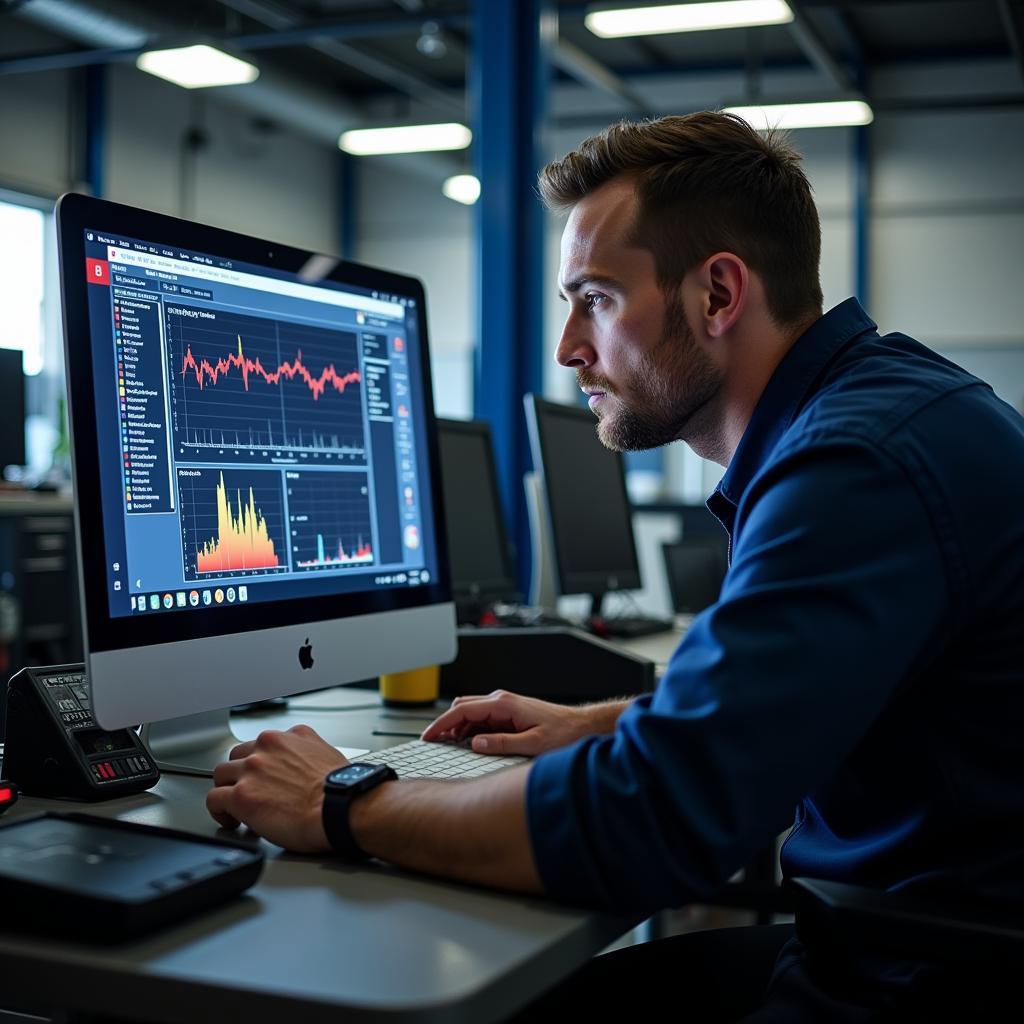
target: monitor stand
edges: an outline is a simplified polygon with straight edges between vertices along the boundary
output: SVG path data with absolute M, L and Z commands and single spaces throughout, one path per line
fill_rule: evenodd
M 555 609 L 558 595 L 554 573 L 553 550 L 550 537 L 550 526 L 542 480 L 537 472 L 527 472 L 524 476 L 524 486 L 526 497 L 532 553 L 532 565 L 529 604 L 536 608 Z
M 232 730 L 230 722 L 231 709 L 218 709 L 197 714 L 143 725 L 140 737 L 156 765 L 162 772 L 210 777 L 216 765 L 229 760 L 230 751 L 242 741 Z M 367 747 L 336 746 L 336 750 L 351 761 L 369 752 Z
M 159 769 L 167 772 L 211 777 L 216 765 L 229 759 L 229 751 L 240 742 L 230 727 L 230 708 L 210 711 L 144 725 L 141 732 L 141 738 Z

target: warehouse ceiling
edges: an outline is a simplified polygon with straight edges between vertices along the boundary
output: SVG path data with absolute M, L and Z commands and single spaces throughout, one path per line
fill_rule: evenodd
M 284 75 L 329 101 L 397 118 L 413 102 L 447 115 L 463 109 L 472 56 L 472 5 L 458 0 L 148 0 L 144 4 L 110 0 L 0 0 L 0 74 L 132 60 L 142 47 L 201 41 L 219 42 L 256 63 L 263 73 Z M 862 91 L 871 99 L 876 74 L 895 67 L 919 67 L 950 61 L 988 62 L 1013 73 L 994 79 L 998 87 L 970 99 L 979 105 L 1024 104 L 1024 2 L 1020 0 L 853 0 L 789 0 L 796 19 L 789 25 L 619 39 L 599 39 L 583 25 L 588 5 L 562 0 L 554 4 L 558 14 L 558 43 L 553 56 L 558 82 L 580 84 L 599 98 L 602 113 L 662 113 L 646 89 L 653 79 L 727 71 L 743 73 L 753 94 L 765 72 L 815 70 L 821 90 Z M 47 37 L 12 30 L 15 25 L 45 27 Z M 644 6 L 624 0 L 618 7 Z

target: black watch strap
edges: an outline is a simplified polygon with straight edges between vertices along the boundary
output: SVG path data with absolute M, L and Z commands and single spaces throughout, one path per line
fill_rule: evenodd
M 349 820 L 349 811 L 352 801 L 384 782 L 398 779 L 397 773 L 388 765 L 373 765 L 381 770 L 357 785 L 341 786 L 329 782 L 332 773 L 325 779 L 322 812 L 322 823 L 327 839 L 335 853 L 346 861 L 356 862 L 368 859 L 369 855 L 358 846 L 351 832 Z

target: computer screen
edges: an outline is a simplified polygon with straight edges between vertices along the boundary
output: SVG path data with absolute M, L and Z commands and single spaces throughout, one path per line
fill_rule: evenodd
M 454 629 L 440 493 L 423 290 L 419 281 L 216 229 L 72 194 L 60 201 L 58 219 L 72 446 L 90 677 L 96 717 L 107 728 L 189 714 L 451 659 L 454 653 Z
M 23 369 L 23 353 L 19 350 L 0 349 L 0 473 L 7 466 L 22 466 L 26 463 L 25 424 L 26 413 L 25 380 Z
M 559 592 L 563 594 L 589 593 L 598 598 L 606 592 L 621 589 L 635 589 L 641 585 L 622 455 L 605 448 L 597 437 L 597 419 L 589 409 L 555 403 L 528 394 L 526 404 L 534 467 L 541 474 L 551 527 L 550 533 Z
M 464 609 L 469 619 L 484 605 L 498 601 L 517 601 L 519 597 L 498 485 L 496 465 L 490 428 L 485 421 L 462 421 L 438 419 L 441 465 L 453 591 L 461 618 Z

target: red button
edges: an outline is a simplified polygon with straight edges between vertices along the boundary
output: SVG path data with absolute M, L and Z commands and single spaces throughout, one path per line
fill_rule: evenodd
M 87 280 L 92 284 L 109 286 L 110 282 L 109 275 L 109 263 L 105 260 L 98 260 L 86 257 Z

